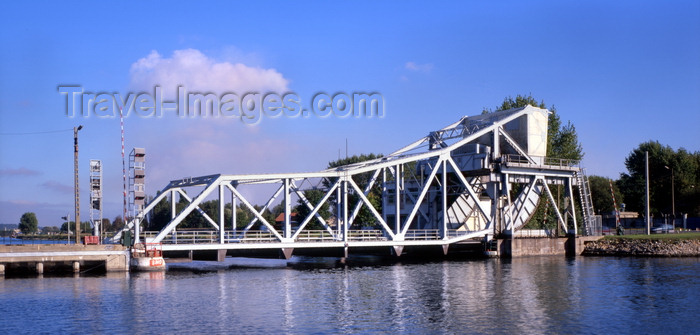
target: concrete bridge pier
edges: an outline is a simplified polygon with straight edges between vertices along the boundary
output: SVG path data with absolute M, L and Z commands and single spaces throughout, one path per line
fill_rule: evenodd
M 585 242 L 602 238 L 602 236 L 590 236 L 586 237 L 572 235 L 558 238 L 506 238 L 497 240 L 499 257 L 506 257 L 504 258 L 527 256 L 556 255 L 577 256 L 583 252 Z
M 44 266 L 43 262 L 39 262 L 35 264 L 36 272 L 36 273 L 40 275 L 44 273 Z

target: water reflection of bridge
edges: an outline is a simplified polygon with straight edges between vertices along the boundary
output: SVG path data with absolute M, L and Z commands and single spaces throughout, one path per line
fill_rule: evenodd
M 593 212 L 585 176 L 575 162 L 546 157 L 548 110 L 528 106 L 526 107 L 463 118 L 447 127 L 433 132 L 396 152 L 380 158 L 311 173 L 239 175 L 212 175 L 171 181 L 112 241 L 117 242 L 124 231 L 132 231 L 136 242 L 162 243 L 164 251 L 189 250 L 235 250 L 278 249 L 290 258 L 295 249 L 342 249 L 346 255 L 349 250 L 367 248 L 387 248 L 400 256 L 405 247 L 437 247 L 446 253 L 457 246 L 472 241 L 489 241 L 495 236 L 511 236 L 530 220 L 542 198 L 548 202 L 550 210 L 555 213 L 558 229 L 568 235 L 576 235 L 579 223 L 574 205 L 574 187 L 579 187 L 583 208 L 583 234 L 591 233 Z M 160 201 L 168 198 L 171 205 L 171 221 L 159 232 L 140 232 L 140 225 Z M 192 213 L 200 214 L 211 227 L 208 232 L 184 231 L 177 227 Z M 230 221 L 225 220 L 226 203 L 235 209 L 239 202 L 253 217 L 245 227 L 237 227 L 236 210 L 232 210 Z M 246 195 L 260 192 L 262 185 L 272 185 L 275 190 L 262 208 L 253 206 Z M 276 204 L 283 206 L 281 226 L 268 221 L 264 214 Z M 218 196 L 218 214 L 213 218 L 200 207 L 204 200 Z M 564 190 L 564 202 L 558 203 L 548 185 L 562 185 Z M 293 204 L 301 204 L 308 209 L 306 217 L 292 219 Z M 310 189 L 322 191 L 321 199 L 310 201 L 305 192 Z M 324 206 L 332 208 L 333 220 L 320 214 Z M 175 207 L 178 199 L 187 201 L 185 208 L 179 210 Z M 190 198 L 186 191 L 195 189 L 196 196 Z

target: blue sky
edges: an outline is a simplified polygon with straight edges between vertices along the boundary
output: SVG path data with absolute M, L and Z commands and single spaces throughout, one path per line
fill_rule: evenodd
M 479 114 L 484 107 L 494 108 L 507 96 L 527 93 L 556 107 L 562 119 L 574 123 L 585 152 L 583 164 L 590 174 L 617 178 L 624 171 L 624 158 L 642 141 L 657 140 L 676 149 L 700 150 L 700 3 L 693 1 L 644 2 L 574 1 L 362 2 L 337 3 L 315 2 L 214 2 L 173 4 L 168 2 L 11 2 L 0 5 L 3 16 L 0 27 L 0 223 L 17 223 L 22 212 L 36 212 L 41 226 L 61 224 L 60 216 L 73 212 L 73 183 L 72 128 L 80 124 L 81 218 L 88 219 L 87 169 L 90 158 L 104 161 L 105 217 L 112 219 L 122 212 L 122 172 L 119 118 L 66 116 L 66 96 L 59 93 L 58 86 L 79 86 L 86 92 L 127 95 L 159 87 L 173 97 L 180 83 L 188 92 L 237 93 L 260 91 L 295 93 L 306 108 L 318 92 L 379 92 L 385 101 L 384 117 L 264 117 L 254 126 L 232 118 L 179 118 L 172 113 L 159 118 L 130 115 L 125 119 L 126 148 L 145 147 L 147 152 L 147 193 L 154 194 L 173 179 L 210 174 L 316 171 L 345 151 L 346 138 L 350 154 L 391 152 L 466 115 Z

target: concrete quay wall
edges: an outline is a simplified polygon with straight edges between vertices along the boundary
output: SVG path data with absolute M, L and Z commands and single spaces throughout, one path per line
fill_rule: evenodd
M 535 256 L 557 255 L 576 256 L 581 255 L 585 249 L 585 243 L 589 241 L 595 241 L 603 237 L 601 236 L 575 236 L 577 237 L 555 238 L 532 238 L 498 239 L 497 246 L 500 257 L 512 257 Z
M 79 272 L 80 268 L 88 264 L 92 266 L 103 264 L 106 271 L 129 271 L 130 251 L 121 245 L 76 245 L 38 244 L 36 245 L 0 245 L 0 275 L 12 270 L 34 268 L 36 272 L 40 274 L 47 270 L 66 265 L 72 266 L 74 272 Z

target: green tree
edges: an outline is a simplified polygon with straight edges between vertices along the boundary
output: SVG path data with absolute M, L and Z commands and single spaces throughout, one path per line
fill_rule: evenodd
M 159 231 L 163 229 L 171 219 L 171 206 L 170 202 L 166 196 L 156 204 L 151 212 L 151 216 L 147 230 L 152 231 Z
M 240 203 L 239 203 L 236 208 L 236 227 L 239 228 L 243 228 L 247 226 L 250 222 L 253 219 L 254 215 L 244 204 Z
M 367 207 L 363 205 L 356 219 L 362 226 L 367 227 L 371 227 L 375 226 L 378 222 L 376 218 L 372 213 Z M 377 211 L 378 213 L 382 213 L 381 190 L 376 190 L 373 188 L 367 196 L 369 201 Z
M 113 230 L 110 219 L 107 218 L 103 218 L 101 224 L 101 229 L 105 232 L 112 232 Z
M 284 210 L 282 209 L 284 205 L 280 204 L 279 204 L 271 209 L 269 208 L 262 212 L 262 216 L 266 219 L 266 221 L 272 225 L 276 224 L 275 223 L 276 216 Z M 262 210 L 263 206 L 257 205 L 252 206 L 259 212 Z
M 667 145 L 663 145 L 657 141 L 648 141 L 641 144 L 629 154 L 625 161 L 628 172 L 621 175 L 618 183 L 625 197 L 626 203 L 630 210 L 645 213 L 645 190 L 646 186 L 645 167 L 645 151 L 649 156 L 649 185 L 650 211 L 652 215 L 671 214 L 674 206 L 671 200 L 675 200 L 675 214 L 688 213 L 690 217 L 700 215 L 700 156 L 700 152 L 690 153 L 682 148 L 676 151 Z
M 90 221 L 81 221 L 81 234 L 86 235 L 90 235 L 93 231 L 92 225 Z
M 328 168 L 335 168 L 346 165 L 358 163 L 379 158 L 384 155 L 371 153 L 371 154 L 354 155 L 350 157 L 329 162 Z M 370 227 L 376 225 L 377 220 L 367 206 L 363 205 L 360 210 L 357 217 L 353 223 L 361 226 Z M 367 197 L 373 205 L 377 212 L 382 213 L 381 194 L 382 196 L 381 186 L 379 182 L 375 182 Z M 364 190 L 371 180 L 372 172 L 366 172 L 351 176 L 360 189 Z M 357 203 L 361 201 L 360 197 L 355 192 L 351 190 L 348 195 L 349 212 L 353 210 Z M 328 188 L 337 181 L 335 178 L 330 178 L 324 182 L 324 186 Z M 415 165 L 410 165 L 414 168 L 405 168 L 404 170 L 411 173 L 415 170 Z M 336 202 L 335 195 L 332 195 L 331 199 Z
M 218 223 L 219 219 L 219 199 L 204 202 L 199 206 L 202 211 L 208 215 L 213 221 Z M 206 228 L 213 229 L 210 223 L 206 219 L 196 208 L 193 212 L 198 212 L 194 219 L 197 223 L 193 227 L 200 228 Z M 223 221 L 226 222 L 226 220 Z
M 124 228 L 125 224 L 121 215 L 117 215 L 112 222 L 112 227 L 113 231 L 117 232 Z M 63 229 L 62 227 L 62 231 L 66 231 Z
M 243 203 L 239 202 L 236 208 L 236 228 L 245 228 L 250 222 L 256 218 L 255 214 L 245 205 Z M 262 213 L 262 217 L 269 223 L 274 226 L 276 217 L 269 209 Z M 260 220 L 256 220 L 255 224 L 249 229 L 256 230 L 262 229 L 263 225 Z M 229 214 L 230 204 L 227 204 L 225 208 L 227 217 L 226 222 L 231 222 L 232 220 Z M 253 208 L 258 212 L 262 211 L 263 206 L 257 205 L 253 205 Z M 273 211 L 275 210 L 273 207 Z
M 303 192 L 304 196 L 314 207 L 321 201 L 325 194 L 323 190 L 315 188 L 311 189 L 308 189 Z M 299 224 L 308 217 L 312 210 L 299 198 L 298 203 L 294 210 L 297 212 Z M 326 220 L 331 217 L 330 205 L 327 201 L 321 207 L 317 213 Z M 322 229 L 322 225 L 314 217 L 309 222 L 306 229 Z
M 75 224 L 74 220 L 69 222 L 64 222 L 60 228 L 61 232 L 67 232 L 69 227 L 70 229 L 71 234 L 75 234 Z M 81 234 L 85 234 L 91 232 L 92 230 L 91 225 L 89 221 L 82 221 L 81 224 Z
M 19 225 L 18 226 L 22 233 L 27 234 L 32 234 L 37 232 L 38 226 L 38 221 L 34 212 L 26 212 L 21 216 Z
M 154 207 L 151 211 L 147 222 L 146 229 L 150 231 L 161 231 L 172 219 L 172 212 L 171 203 L 168 197 L 163 197 Z M 178 228 L 203 228 L 209 226 L 209 224 L 203 216 L 195 209 L 183 219 L 183 220 L 178 226 Z M 199 207 L 203 209 L 211 218 L 218 218 L 218 200 L 216 205 L 207 202 L 201 203 Z M 180 213 L 189 203 L 184 196 L 180 196 L 178 201 L 176 204 L 176 213 Z M 211 209 L 215 207 L 215 212 Z
M 178 228 L 208 228 L 213 229 L 213 227 L 202 213 L 204 213 L 215 222 L 219 222 L 219 199 L 206 201 L 199 204 L 199 210 L 196 208 L 191 211 L 186 217 L 181 224 L 178 225 Z M 229 211 L 224 210 L 224 223 L 231 221 L 230 209 Z M 186 206 L 182 206 L 182 209 L 178 209 L 179 213 Z M 166 223 L 170 221 L 169 216 Z M 189 201 L 185 204 L 188 205 Z
M 195 209 L 188 214 L 182 221 L 178 226 L 178 229 L 198 228 L 199 225 L 201 225 L 199 219 L 200 214 Z M 184 196 L 180 196 L 175 206 L 176 208 L 176 213 L 181 213 L 190 203 Z
M 610 179 L 599 176 L 590 176 L 589 179 L 590 189 L 593 203 L 593 207 L 596 213 L 596 214 L 605 213 L 611 213 L 614 209 L 614 205 L 610 185 Z M 615 182 L 612 184 L 615 194 L 615 201 L 617 205 L 617 209 L 621 211 L 621 205 L 624 200 L 621 191 Z
M 44 234 L 55 234 L 60 232 L 60 230 L 58 227 L 54 226 L 46 226 L 41 229 L 41 233 Z
M 377 154 L 371 153 L 367 154 L 355 155 L 348 157 L 329 162 L 328 167 L 329 169 L 347 165 L 359 163 L 370 160 L 377 159 L 384 156 L 381 154 Z M 358 185 L 362 187 L 366 185 L 371 177 L 372 173 L 370 172 L 359 174 L 354 176 L 353 179 Z
M 546 108 L 551 112 L 548 118 L 548 128 L 547 157 L 567 159 L 579 161 L 583 158 L 584 154 L 582 147 L 578 140 L 578 136 L 574 125 L 569 121 L 562 128 L 562 123 L 554 105 L 547 107 L 543 100 L 539 102 L 531 95 L 518 95 L 514 98 L 510 97 L 505 98 L 501 105 L 496 107 L 497 111 L 524 107 L 528 105 L 541 108 Z M 482 113 L 490 113 L 494 110 L 484 108 Z
M 276 219 L 279 214 L 284 212 L 285 204 L 284 206 L 284 201 L 282 201 L 276 205 L 269 210 L 270 214 L 271 212 L 270 216 L 275 219 Z M 267 209 L 266 212 L 267 214 Z M 269 222 L 272 223 L 274 222 Z

